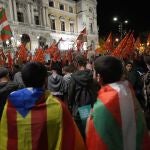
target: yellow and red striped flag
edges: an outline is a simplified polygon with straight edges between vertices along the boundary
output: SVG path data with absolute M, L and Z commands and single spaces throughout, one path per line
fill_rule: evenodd
M 48 92 L 44 92 L 44 90 L 39 88 L 25 88 L 14 92 L 10 94 L 6 105 L 4 109 L 0 124 L 0 150 L 61 150 L 85 150 L 85 146 L 81 136 L 78 129 L 65 105 L 63 104 Z

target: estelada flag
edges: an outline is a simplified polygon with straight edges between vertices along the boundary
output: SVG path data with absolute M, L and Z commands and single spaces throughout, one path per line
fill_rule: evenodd
M 36 50 L 35 55 L 32 60 L 33 61 L 43 63 L 45 62 L 45 54 L 43 49 L 40 48 Z
M 10 94 L 8 98 L 7 103 L 4 109 L 0 124 L 0 150 L 61 150 L 86 150 L 82 139 L 78 129 L 73 120 L 69 112 L 65 106 L 48 92 L 43 91 L 43 89 L 39 88 L 25 88 L 14 92 Z
M 98 98 L 96 103 L 95 104 L 92 112 L 87 124 L 87 149 L 90 150 L 135 150 L 139 149 L 144 150 L 148 150 L 150 147 L 150 137 L 148 134 L 148 130 L 147 130 L 145 122 L 143 113 L 135 97 L 133 90 L 130 85 L 129 82 L 125 81 L 120 81 L 120 82 L 109 84 L 101 88 L 98 94 Z
M 141 45 L 141 42 L 140 37 L 137 37 L 136 42 L 135 40 L 134 47 L 135 49 L 139 49 Z
M 12 36 L 12 32 L 10 27 L 8 23 L 5 11 L 6 10 L 2 7 L 0 7 L 0 41 L 5 41 L 11 38 Z

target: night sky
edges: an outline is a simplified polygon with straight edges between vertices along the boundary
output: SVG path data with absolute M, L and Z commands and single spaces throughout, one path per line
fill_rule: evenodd
M 150 5 L 148 4 L 148 0 L 97 0 L 98 4 L 97 13 L 98 11 L 98 19 L 99 31 L 99 35 L 102 36 L 109 35 L 107 34 L 111 31 L 114 32 L 118 32 L 118 27 L 117 23 L 113 22 L 113 18 L 114 16 L 118 16 L 119 20 L 123 22 L 124 20 L 128 19 L 129 23 L 126 25 L 124 25 L 124 29 L 129 30 L 129 29 L 134 30 L 135 34 L 137 35 L 140 33 L 146 32 L 150 31 Z

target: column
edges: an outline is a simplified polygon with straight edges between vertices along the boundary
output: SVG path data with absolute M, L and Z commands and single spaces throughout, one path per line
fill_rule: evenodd
M 9 7 L 10 17 L 10 21 L 13 21 L 14 20 L 13 15 L 12 0 L 9 0 Z
M 31 23 L 34 24 L 35 24 L 34 21 L 34 15 L 33 4 L 31 4 Z
M 46 26 L 46 18 L 45 11 L 45 7 L 42 7 L 42 14 L 43 26 Z
M 14 21 L 18 22 L 17 14 L 16 1 L 17 0 L 13 0 L 13 5 L 14 17 Z
M 32 20 L 31 12 L 31 8 L 29 3 L 28 2 L 27 7 L 28 19 L 28 23 L 31 24 L 31 18 Z
M 49 18 L 48 13 L 48 9 L 47 6 L 45 10 L 46 12 L 45 11 L 46 17 L 46 25 L 49 26 L 50 26 Z

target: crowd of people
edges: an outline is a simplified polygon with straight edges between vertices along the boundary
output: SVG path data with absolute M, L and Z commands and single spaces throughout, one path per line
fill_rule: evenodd
M 12 70 L 3 66 L 0 67 L 0 150 L 60 150 L 82 150 L 86 149 L 93 150 L 104 150 L 108 149 L 119 150 L 134 150 L 138 149 L 145 150 L 150 150 L 150 136 L 149 132 L 150 128 L 150 55 L 141 56 L 128 60 L 122 60 L 113 56 L 95 56 L 88 60 L 82 53 L 78 52 L 75 55 L 72 61 L 63 66 L 63 64 L 61 59 L 55 61 L 51 60 L 49 63 L 43 64 L 39 62 L 32 61 L 14 65 Z

